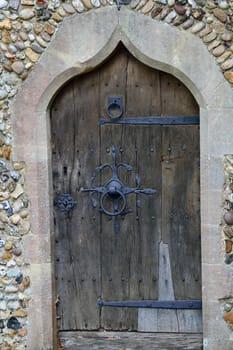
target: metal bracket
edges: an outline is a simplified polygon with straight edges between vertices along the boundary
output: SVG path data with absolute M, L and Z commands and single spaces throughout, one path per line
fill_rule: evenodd
M 100 206 L 100 212 L 108 216 L 115 218 L 114 226 L 116 234 L 119 230 L 119 224 L 118 217 L 123 216 L 133 211 L 129 208 L 127 208 L 127 201 L 126 196 L 131 193 L 135 193 L 137 197 L 136 201 L 140 207 L 140 195 L 143 194 L 151 195 L 156 193 L 157 191 L 153 189 L 148 188 L 142 189 L 140 187 L 140 178 L 138 174 L 135 174 L 136 187 L 128 187 L 124 185 L 118 176 L 118 169 L 121 167 L 125 168 L 128 171 L 132 171 L 132 167 L 128 164 L 122 163 L 116 164 L 116 150 L 115 146 L 112 146 L 112 165 L 108 164 L 100 165 L 95 170 L 95 174 L 92 178 L 91 183 L 91 187 L 88 189 L 82 189 L 81 192 L 90 192 L 90 196 L 93 207 L 97 207 L 97 202 L 93 196 L 96 192 L 100 194 L 99 204 Z M 107 168 L 110 168 L 112 172 L 112 178 L 103 185 L 98 186 L 94 186 L 94 182 L 97 174 Z M 107 209 L 110 204 L 111 209 Z

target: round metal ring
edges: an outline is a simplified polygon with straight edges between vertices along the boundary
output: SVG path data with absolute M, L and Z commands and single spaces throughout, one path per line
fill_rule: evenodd
M 121 103 L 117 98 L 110 103 L 108 104 L 107 109 L 106 111 L 109 117 L 114 120 L 115 119 L 117 119 L 121 117 L 123 113 L 123 108 Z M 114 110 L 114 114 L 113 112 Z
M 104 206 L 104 201 L 107 196 L 109 196 L 109 192 L 108 191 L 103 193 L 101 196 L 100 201 L 100 206 L 103 211 L 106 215 L 112 216 L 116 216 L 122 214 L 126 207 L 126 198 L 124 194 L 120 191 L 118 190 L 114 191 L 117 193 L 122 200 L 123 202 L 120 209 L 114 212 L 115 211 L 111 211 L 107 210 Z

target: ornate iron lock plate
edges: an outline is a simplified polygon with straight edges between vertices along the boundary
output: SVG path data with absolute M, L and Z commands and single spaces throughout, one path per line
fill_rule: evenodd
M 77 203 L 71 196 L 71 195 L 67 193 L 62 193 L 64 194 L 60 194 L 55 198 L 54 203 L 57 208 L 62 212 L 66 213 L 70 213 L 69 212 Z
M 119 178 L 118 173 L 118 169 L 121 167 L 125 168 L 128 171 L 132 171 L 133 169 L 131 165 L 125 163 L 121 163 L 117 164 L 116 159 L 116 149 L 114 145 L 112 147 L 112 164 L 106 164 L 98 166 L 95 170 L 95 174 L 91 180 L 91 187 L 88 189 L 81 189 L 82 192 L 90 192 L 90 197 L 93 207 L 97 207 L 98 203 L 94 197 L 94 193 L 99 193 L 99 208 L 100 212 L 110 217 L 114 217 L 114 227 L 116 234 L 119 230 L 119 216 L 124 216 L 133 210 L 127 207 L 127 200 L 126 196 L 131 193 L 135 193 L 137 197 L 136 202 L 140 208 L 140 195 L 143 194 L 151 195 L 156 193 L 157 191 L 153 189 L 149 188 L 140 189 L 140 178 L 138 174 L 135 174 L 136 187 L 126 187 L 123 183 Z M 94 186 L 96 175 L 102 171 L 107 168 L 111 168 L 112 176 L 104 185 Z

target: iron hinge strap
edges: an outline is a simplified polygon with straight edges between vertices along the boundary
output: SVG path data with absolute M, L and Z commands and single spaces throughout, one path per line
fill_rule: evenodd
M 143 117 L 131 117 L 127 118 L 111 119 L 106 119 L 100 118 L 99 121 L 100 125 L 109 124 L 123 124 L 144 125 L 199 125 L 199 117 L 197 116 L 163 116 L 165 117 L 157 116 L 145 116 Z
M 108 301 L 98 300 L 96 304 L 100 307 L 117 307 L 138 308 L 154 308 L 175 309 L 202 309 L 202 301 L 200 300 L 135 300 L 113 301 Z

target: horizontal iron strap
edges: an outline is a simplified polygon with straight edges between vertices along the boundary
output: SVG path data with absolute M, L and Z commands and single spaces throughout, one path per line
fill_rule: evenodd
M 157 116 L 147 116 L 143 117 L 125 118 L 121 118 L 114 120 L 109 120 L 101 118 L 99 121 L 100 125 L 107 124 L 124 124 L 143 125 L 150 125 L 148 124 L 155 125 L 199 125 L 199 117 L 197 116 L 167 116 L 163 117 Z
M 101 307 L 117 307 L 138 308 L 155 308 L 176 309 L 202 309 L 202 304 L 201 300 L 174 300 L 170 301 L 164 300 L 136 300 L 114 301 L 109 301 L 97 300 L 97 305 Z

